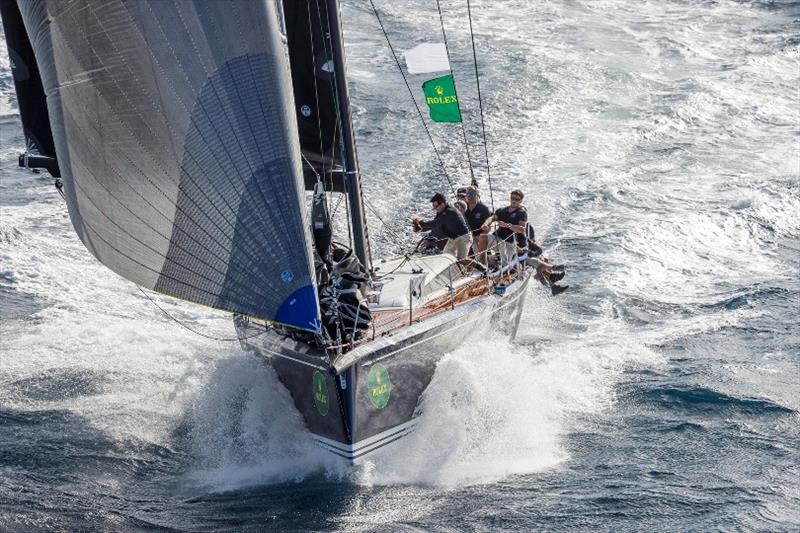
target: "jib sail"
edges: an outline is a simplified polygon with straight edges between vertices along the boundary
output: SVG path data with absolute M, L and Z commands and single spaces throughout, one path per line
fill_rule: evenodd
M 319 312 L 311 257 L 309 225 L 302 202 L 303 181 L 291 84 L 275 3 L 244 0 L 204 1 L 43 0 L 21 3 L 21 12 L 41 73 L 70 215 L 74 228 L 88 249 L 109 268 L 138 284 L 163 293 L 216 308 L 259 317 L 310 331 L 319 330 Z

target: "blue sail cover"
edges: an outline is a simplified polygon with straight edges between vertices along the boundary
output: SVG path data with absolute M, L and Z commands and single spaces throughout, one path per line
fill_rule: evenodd
M 19 3 L 23 19 L 39 65 L 72 224 L 85 245 L 101 262 L 130 281 L 163 293 L 216 308 L 254 316 L 315 332 L 320 326 L 302 178 L 296 120 L 288 65 L 274 2 L 247 0 L 213 1 L 133 0 L 41 0 Z

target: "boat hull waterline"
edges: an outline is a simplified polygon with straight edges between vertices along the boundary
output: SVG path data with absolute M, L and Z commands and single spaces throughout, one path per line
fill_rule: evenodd
M 485 295 L 365 343 L 331 361 L 304 343 L 289 339 L 277 332 L 240 316 L 235 317 L 236 330 L 243 347 L 263 358 L 274 368 L 279 379 L 288 390 L 314 439 L 323 448 L 352 462 L 356 462 L 372 452 L 399 440 L 413 430 L 419 410 L 419 400 L 431 381 L 439 361 L 446 355 L 466 342 L 480 338 L 490 332 L 514 337 L 519 325 L 530 275 L 524 272 L 500 294 Z

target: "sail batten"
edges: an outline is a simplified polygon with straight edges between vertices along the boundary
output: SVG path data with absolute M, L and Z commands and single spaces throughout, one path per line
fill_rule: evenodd
M 319 330 L 319 315 L 307 216 L 303 202 L 303 178 L 291 83 L 274 3 L 243 0 L 220 2 L 159 0 L 130 2 L 119 0 L 42 0 L 23 4 L 21 11 L 43 78 L 71 221 L 82 241 L 101 262 L 124 277 L 153 290 L 201 304 L 312 331 Z

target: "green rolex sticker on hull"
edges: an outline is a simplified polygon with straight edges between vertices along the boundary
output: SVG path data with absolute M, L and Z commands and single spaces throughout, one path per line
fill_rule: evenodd
M 313 375 L 313 390 L 314 402 L 317 409 L 322 416 L 328 415 L 329 407 L 329 397 L 327 383 L 324 375 L 318 371 L 315 371 Z
M 388 403 L 390 396 L 392 386 L 387 369 L 382 364 L 374 364 L 371 368 L 368 377 L 368 385 L 367 389 L 370 401 L 377 409 L 383 409 Z

